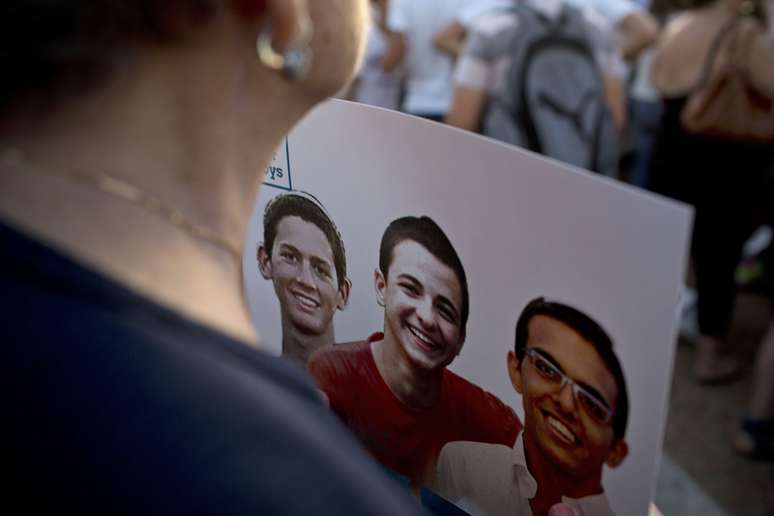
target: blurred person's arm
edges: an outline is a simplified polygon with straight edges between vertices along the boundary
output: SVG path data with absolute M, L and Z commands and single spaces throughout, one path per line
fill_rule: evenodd
M 406 52 L 406 44 L 404 35 L 399 32 L 391 32 L 387 35 L 388 39 L 388 45 L 380 61 L 381 66 L 384 71 L 388 73 L 393 71 L 399 67 L 403 62 Z
M 659 27 L 657 20 L 649 13 L 632 0 L 586 0 L 588 7 L 600 14 L 615 30 L 618 48 L 620 52 L 627 61 L 633 60 L 640 52 L 654 43 L 658 35 Z
M 623 133 L 628 122 L 627 117 L 627 91 L 626 82 L 623 77 L 617 74 L 609 73 L 603 73 L 604 96 L 605 102 L 611 114 L 613 121 L 615 127 L 619 133 Z
M 446 123 L 455 127 L 477 132 L 495 80 L 495 63 L 498 56 L 492 52 L 493 44 L 497 39 L 498 26 L 490 27 L 481 24 L 472 30 L 459 56 L 454 75 L 454 90 L 452 103 L 445 119 Z
M 454 91 L 452 104 L 445 120 L 448 125 L 476 132 L 479 130 L 480 122 L 487 99 L 487 95 L 485 91 L 479 90 L 464 86 L 456 86 Z
M 621 53 L 626 60 L 633 60 L 643 50 L 651 46 L 656 41 L 659 31 L 659 25 L 655 18 L 649 13 L 643 10 L 637 10 L 623 17 L 616 25 L 616 31 L 618 38 L 618 42 Z
M 615 127 L 620 134 L 625 130 L 627 123 L 627 86 L 626 82 L 627 68 L 623 58 L 621 50 L 617 43 L 617 38 L 614 27 L 611 26 L 609 19 L 592 10 L 586 10 L 584 14 L 590 30 L 593 56 L 602 75 L 603 93 L 603 98 L 613 120 Z
M 389 73 L 398 68 L 403 62 L 405 58 L 407 50 L 407 44 L 405 34 L 409 28 L 410 22 L 408 15 L 411 0 L 391 0 L 381 4 L 383 12 L 379 26 L 386 36 L 388 44 L 380 63 L 384 71 Z
M 390 31 L 387 25 L 387 20 L 389 13 L 389 9 L 390 1 L 386 0 L 375 0 L 375 7 L 377 15 L 376 18 L 376 25 L 381 31 L 386 33 Z
M 466 34 L 466 29 L 460 22 L 455 20 L 436 33 L 433 39 L 433 43 L 436 49 L 447 54 L 455 59 L 461 52 L 463 48 Z

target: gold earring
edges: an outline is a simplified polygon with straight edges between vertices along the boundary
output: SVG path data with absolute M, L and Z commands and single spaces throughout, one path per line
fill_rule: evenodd
M 285 52 L 281 54 L 274 50 L 271 43 L 271 31 L 264 28 L 258 36 L 256 44 L 256 50 L 259 59 L 264 66 L 280 73 L 286 78 L 293 81 L 298 80 L 306 75 L 313 57 L 312 50 L 309 44 L 311 37 L 311 31 L 306 31 L 307 33 L 300 41 L 292 45 Z

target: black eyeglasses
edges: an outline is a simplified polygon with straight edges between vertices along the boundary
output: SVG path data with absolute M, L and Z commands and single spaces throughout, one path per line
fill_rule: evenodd
M 557 391 L 561 391 L 567 383 L 570 385 L 575 399 L 589 417 L 598 423 L 604 425 L 609 423 L 612 418 L 613 412 L 606 400 L 601 399 L 598 395 L 585 387 L 577 383 L 566 375 L 554 364 L 545 357 L 535 348 L 527 348 L 526 354 L 541 377 L 546 381 L 557 386 Z

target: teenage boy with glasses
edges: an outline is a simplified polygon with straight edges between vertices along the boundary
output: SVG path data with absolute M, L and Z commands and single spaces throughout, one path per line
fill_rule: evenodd
M 581 312 L 567 305 L 539 298 L 527 304 L 516 325 L 515 349 L 507 355 L 509 376 L 515 389 L 522 397 L 524 409 L 524 429 L 513 448 L 497 445 L 466 442 L 451 443 L 445 446 L 439 458 L 434 488 L 439 494 L 477 513 L 496 515 L 544 515 L 557 503 L 567 503 L 583 516 L 612 515 L 601 482 L 603 464 L 616 468 L 629 452 L 624 437 L 628 414 L 628 400 L 624 376 L 609 336 L 596 322 Z

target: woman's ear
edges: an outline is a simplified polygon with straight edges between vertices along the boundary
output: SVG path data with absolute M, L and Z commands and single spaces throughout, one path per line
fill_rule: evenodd
M 308 9 L 308 0 L 232 0 L 233 9 L 239 18 L 249 22 L 254 22 L 261 18 L 263 26 L 271 32 L 271 46 L 280 55 L 290 48 L 301 46 L 304 42 L 308 42 L 311 36 L 312 26 Z

